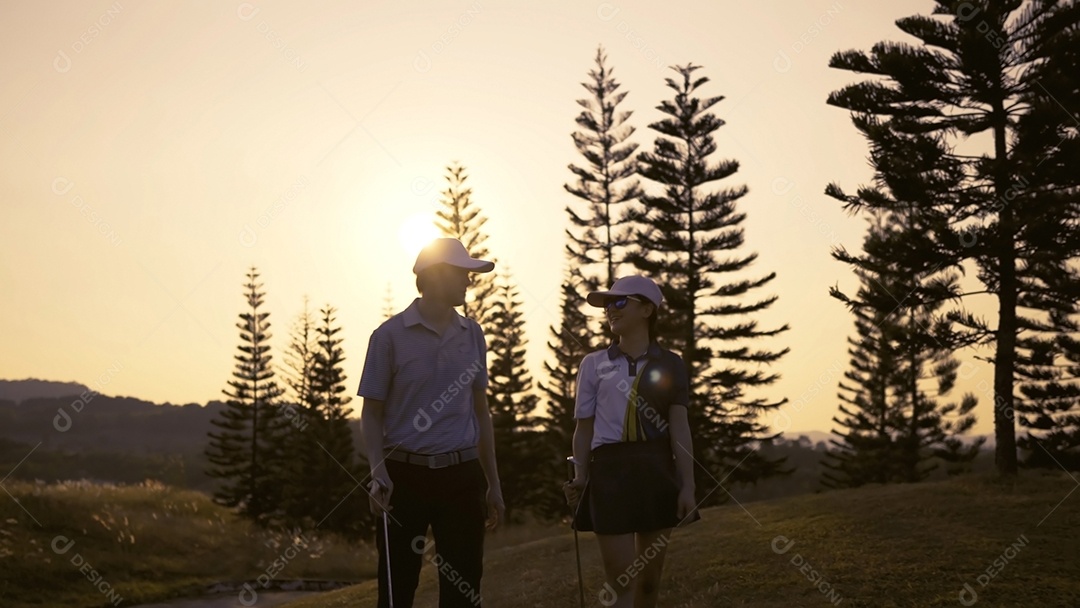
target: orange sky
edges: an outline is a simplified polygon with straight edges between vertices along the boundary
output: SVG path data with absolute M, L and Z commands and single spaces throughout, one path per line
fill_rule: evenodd
M 445 165 L 456 159 L 468 168 L 475 201 L 488 217 L 489 249 L 513 274 L 522 294 L 533 375 L 540 377 L 551 323 L 557 322 L 565 219 L 567 163 L 579 162 L 570 135 L 597 44 L 604 44 L 639 130 L 634 139 L 647 147 L 670 64 L 695 62 L 711 80 L 701 94 L 727 97 L 713 109 L 728 123 L 717 132 L 718 158 L 736 158 L 743 168 L 722 187 L 746 183 L 747 250 L 760 253 L 748 276 L 778 272 L 769 289 L 780 301 L 758 319 L 765 328 L 788 322 L 793 328 L 771 345 L 793 349 L 777 366 L 783 377 L 768 393 L 792 400 L 776 419 L 780 430 L 830 429 L 853 321 L 840 303 L 827 296 L 828 286 L 854 287 L 851 273 L 828 256 L 831 245 L 859 248 L 864 224 L 821 193 L 830 180 L 852 190 L 870 178 L 866 146 L 843 111 L 824 105 L 827 94 L 850 81 L 850 74 L 825 67 L 832 52 L 909 38 L 891 24 L 895 18 L 931 10 L 931 1 L 852 1 L 550 2 L 541 7 L 491 1 L 384 3 L 187 2 L 162 5 L 120 2 L 5 2 L 6 33 L 0 40 L 0 166 L 0 311 L 0 377 L 77 380 L 103 392 L 177 403 L 218 399 L 232 370 L 244 272 L 253 263 L 261 270 L 278 347 L 304 296 L 339 307 L 351 392 L 358 382 L 368 335 L 378 323 L 388 283 L 399 309 L 414 297 L 411 246 L 401 241 L 402 226 L 434 212 Z M 989 384 L 990 369 L 979 363 L 966 368 L 961 390 Z M 991 429 L 991 396 L 981 393 L 979 433 Z

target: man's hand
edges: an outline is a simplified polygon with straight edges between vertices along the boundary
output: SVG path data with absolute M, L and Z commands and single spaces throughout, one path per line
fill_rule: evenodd
M 493 531 L 505 518 L 505 506 L 502 495 L 501 488 L 502 487 L 489 487 L 487 494 L 487 509 L 486 528 Z
M 568 505 L 575 510 L 587 483 L 587 479 L 580 477 L 576 477 L 571 481 L 563 482 L 563 491 Z
M 392 508 L 390 505 L 390 500 L 393 490 L 393 483 L 387 474 L 383 473 L 377 476 L 373 474 L 373 478 L 368 487 L 369 499 L 369 507 L 372 513 L 377 516 L 381 515 L 383 511 L 389 512 Z

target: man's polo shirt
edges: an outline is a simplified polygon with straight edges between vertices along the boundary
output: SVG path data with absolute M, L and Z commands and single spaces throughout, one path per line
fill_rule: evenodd
M 424 321 L 419 312 L 417 297 L 408 308 L 382 323 L 371 335 L 362 376 L 357 394 L 362 397 L 381 400 L 385 403 L 384 446 L 422 454 L 439 454 L 476 446 L 478 442 L 478 425 L 474 410 L 473 390 L 486 389 L 488 381 L 485 340 L 481 329 L 476 322 L 457 313 L 442 335 Z
M 669 437 L 670 407 L 674 405 L 689 406 L 689 380 L 687 368 L 680 356 L 652 342 L 643 356 L 635 360 L 620 350 L 615 342 L 608 348 L 590 353 L 583 358 L 578 372 L 575 411 L 575 418 L 595 418 L 591 449 L 607 443 L 664 439 Z

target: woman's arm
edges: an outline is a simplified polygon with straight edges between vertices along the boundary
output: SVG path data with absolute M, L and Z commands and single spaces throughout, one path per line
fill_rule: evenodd
M 576 426 L 573 436 L 572 447 L 574 459 L 576 463 L 575 468 L 575 479 L 587 480 L 589 475 L 589 459 L 594 431 L 594 417 L 576 419 Z
M 680 493 L 688 492 L 692 498 L 694 494 L 694 472 L 693 449 L 688 420 L 687 407 L 683 405 L 677 405 L 673 404 L 669 410 L 671 427 L 672 449 L 676 464 L 676 470 L 680 480 Z
M 575 472 L 574 479 L 563 484 L 564 492 L 568 504 L 575 510 L 588 481 L 589 471 L 589 460 L 594 429 L 594 417 L 577 419 L 572 441 L 572 447 L 575 464 Z

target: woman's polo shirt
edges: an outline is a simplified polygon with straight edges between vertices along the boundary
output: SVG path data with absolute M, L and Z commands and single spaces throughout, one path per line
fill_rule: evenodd
M 583 358 L 578 372 L 575 408 L 575 419 L 594 418 L 594 431 L 591 448 L 608 443 L 665 439 L 669 437 L 670 407 L 674 405 L 687 406 L 689 401 L 689 380 L 687 368 L 681 357 L 653 342 L 642 357 L 634 359 L 624 353 L 613 343 L 609 348 L 592 352 Z

